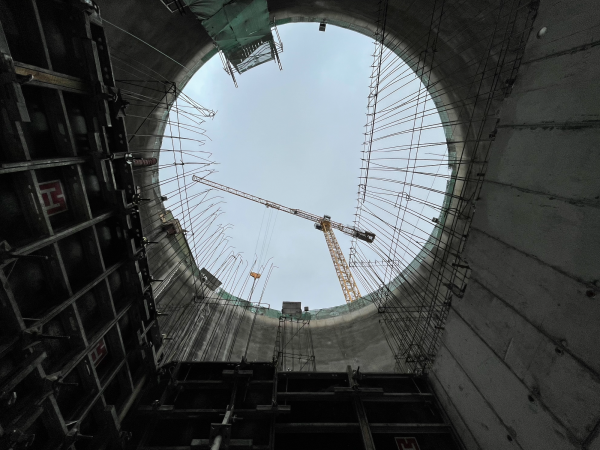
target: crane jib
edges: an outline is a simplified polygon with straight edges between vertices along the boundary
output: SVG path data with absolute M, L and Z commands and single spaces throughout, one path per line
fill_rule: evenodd
M 277 209 L 306 219 L 319 224 L 324 218 L 311 214 L 301 210 L 289 208 L 278 204 L 219 184 L 210 180 L 193 175 L 193 180 L 199 183 L 204 184 L 213 188 L 239 196 L 256 202 L 264 205 L 269 208 Z M 328 217 L 326 219 L 330 224 L 331 227 L 358 239 L 369 243 L 373 242 L 375 238 L 375 234 L 370 232 L 359 230 L 351 226 L 346 226 L 340 223 L 330 221 Z

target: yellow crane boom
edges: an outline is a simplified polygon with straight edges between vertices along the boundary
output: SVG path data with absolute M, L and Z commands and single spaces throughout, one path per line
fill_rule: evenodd
M 333 231 L 334 228 L 355 238 L 371 243 L 375 238 L 375 234 L 367 231 L 361 230 L 355 227 L 331 221 L 330 217 L 326 215 L 322 217 L 301 210 L 289 208 L 284 206 L 211 181 L 194 175 L 192 180 L 205 185 L 262 204 L 268 207 L 294 215 L 314 222 L 315 228 L 323 232 L 346 302 L 350 303 L 361 297 L 359 290 Z

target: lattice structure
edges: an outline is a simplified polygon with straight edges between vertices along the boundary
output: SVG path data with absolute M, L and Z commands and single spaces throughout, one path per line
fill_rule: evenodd
M 485 173 L 489 147 L 495 136 L 497 123 L 496 110 L 511 88 L 518 70 L 523 50 L 536 10 L 536 2 L 504 0 L 484 5 L 466 28 L 457 30 L 447 23 L 449 6 L 444 0 L 430 2 L 430 27 L 415 45 L 404 45 L 386 32 L 388 0 L 379 3 L 373 67 L 368 103 L 363 156 L 355 225 L 373 231 L 379 239 L 369 244 L 355 240 L 351 249 L 350 264 L 358 281 L 371 293 L 367 297 L 377 304 L 389 344 L 396 356 L 397 369 L 402 372 L 423 373 L 429 370 L 437 352 L 438 339 L 453 299 L 463 297 L 470 266 L 460 257 Z M 481 34 L 479 59 L 473 60 L 471 50 L 465 44 L 468 35 Z M 453 52 L 442 60 L 438 48 L 442 40 L 453 45 Z
M 353 277 L 342 251 L 329 222 L 323 220 L 321 223 L 322 230 L 340 283 L 346 302 L 351 303 L 359 299 L 361 296 L 359 289 Z

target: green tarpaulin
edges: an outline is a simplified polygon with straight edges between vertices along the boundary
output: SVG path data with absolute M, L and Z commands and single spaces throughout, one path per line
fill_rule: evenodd
M 201 20 L 204 27 L 215 43 L 239 73 L 243 72 L 262 63 L 275 59 L 276 50 L 271 28 L 268 9 L 266 0 L 235 0 L 226 2 L 222 0 L 185 0 L 191 11 Z

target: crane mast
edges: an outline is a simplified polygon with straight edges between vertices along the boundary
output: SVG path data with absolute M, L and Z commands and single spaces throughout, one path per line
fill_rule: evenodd
M 361 230 L 353 226 L 344 225 L 340 223 L 331 221 L 330 216 L 325 216 L 321 217 L 298 209 L 293 209 L 211 181 L 194 175 L 192 180 L 205 185 L 264 205 L 268 207 L 294 215 L 314 222 L 315 228 L 323 232 L 346 302 L 350 303 L 361 297 L 360 292 L 333 231 L 335 229 L 358 239 L 371 243 L 375 237 L 373 233 Z
M 332 229 L 329 221 L 323 220 L 320 224 L 322 230 L 339 280 L 346 302 L 350 303 L 360 298 L 361 296 L 357 285 L 352 275 L 338 242 Z

